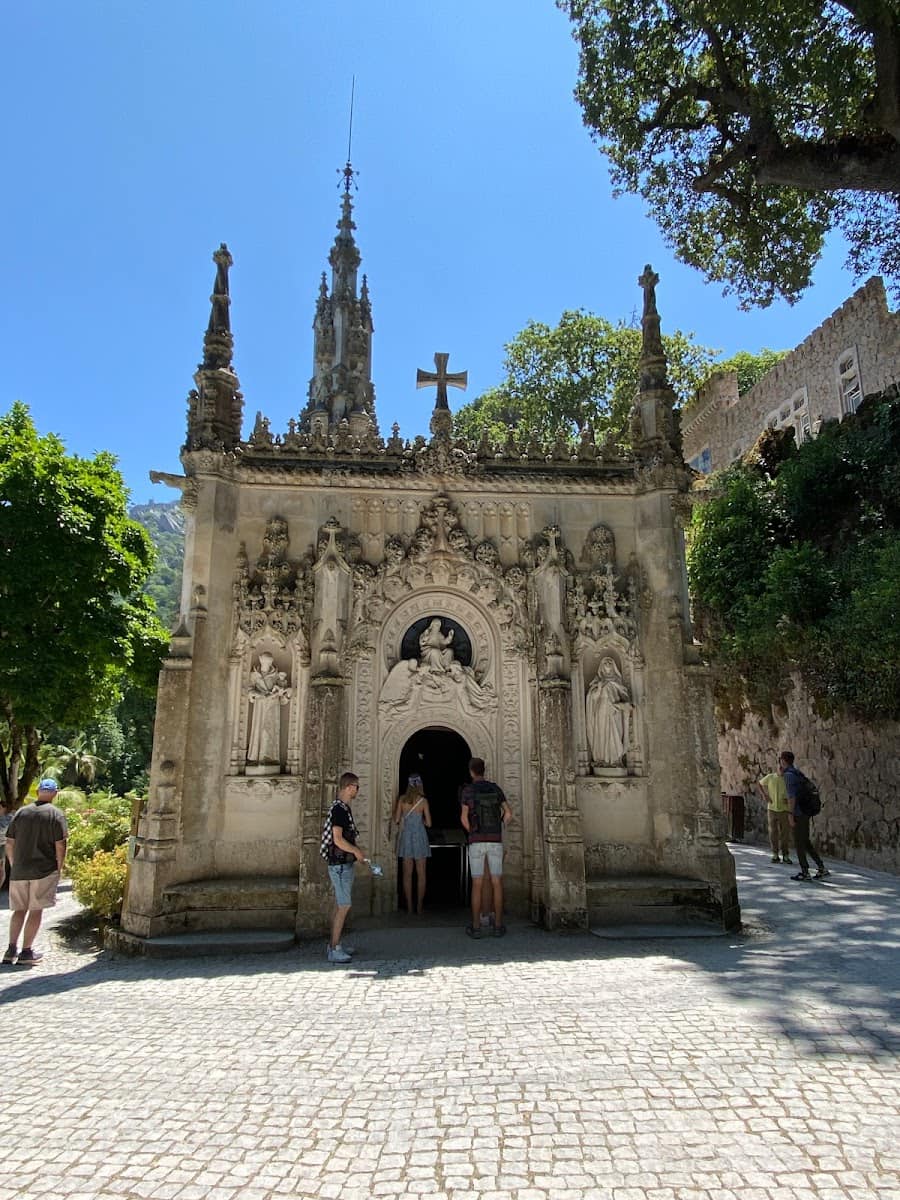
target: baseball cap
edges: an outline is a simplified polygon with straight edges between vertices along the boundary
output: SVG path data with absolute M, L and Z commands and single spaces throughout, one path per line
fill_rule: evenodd
M 40 781 L 38 788 L 39 791 L 51 791 L 55 792 L 58 791 L 58 783 L 53 778 L 45 778 Z
M 408 786 L 413 787 L 422 787 L 423 782 L 422 777 L 418 774 L 413 774 L 408 777 Z

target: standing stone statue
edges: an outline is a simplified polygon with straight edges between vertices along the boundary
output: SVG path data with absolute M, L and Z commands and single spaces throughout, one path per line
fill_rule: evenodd
M 629 693 L 614 658 L 608 654 L 600 662 L 597 674 L 588 691 L 587 702 L 587 729 L 592 758 L 595 764 L 602 766 L 621 767 L 627 748 L 628 717 L 630 705 Z
M 272 655 L 266 651 L 259 655 L 258 666 L 250 673 L 250 685 L 248 698 L 251 706 L 251 720 L 247 759 L 250 764 L 281 766 L 281 708 L 289 702 L 291 692 L 286 673 L 277 669 Z

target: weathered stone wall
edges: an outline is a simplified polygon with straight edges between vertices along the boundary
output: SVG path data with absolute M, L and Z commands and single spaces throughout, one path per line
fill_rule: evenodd
M 736 381 L 731 373 L 722 373 L 712 378 L 683 418 L 684 456 L 691 463 L 709 449 L 709 470 L 721 469 L 751 447 L 775 413 L 780 428 L 796 424 L 793 406 L 805 389 L 807 422 L 813 434 L 820 423 L 844 415 L 838 364 L 843 355 L 856 351 L 861 396 L 881 391 L 900 378 L 900 313 L 890 312 L 882 279 L 874 276 L 743 396 L 737 399 Z
M 823 801 L 822 813 L 814 820 L 814 841 L 822 852 L 867 867 L 900 873 L 900 722 L 889 722 L 867 725 L 838 716 L 823 718 L 816 713 L 813 702 L 797 678 L 785 708 L 774 710 L 771 721 L 748 713 L 739 729 L 720 730 L 719 747 L 722 792 L 745 795 L 745 840 L 767 842 L 765 807 L 754 782 L 762 775 L 777 768 L 778 753 L 784 748 L 794 751 L 798 767 L 818 783 Z

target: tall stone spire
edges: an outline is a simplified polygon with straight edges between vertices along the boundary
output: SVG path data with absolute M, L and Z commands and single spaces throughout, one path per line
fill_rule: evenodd
M 230 452 L 240 441 L 243 407 L 243 396 L 239 389 L 239 381 L 232 364 L 233 340 L 230 324 L 230 298 L 228 272 L 234 260 L 223 242 L 212 257 L 217 269 L 211 298 L 211 311 L 203 345 L 203 359 L 194 376 L 196 386 L 189 394 L 187 439 L 185 450 L 206 449 Z
M 358 291 L 358 274 L 361 258 L 354 236 L 352 189 L 356 173 L 348 159 L 343 171 L 341 210 L 336 237 L 329 256 L 332 271 L 330 291 L 324 273 L 321 281 L 314 322 L 314 374 L 310 382 L 308 403 L 301 414 L 301 428 L 326 434 L 346 419 L 353 434 L 362 436 L 375 425 L 374 388 L 371 379 L 372 316 L 366 277 Z
M 640 462 L 662 462 L 669 463 L 681 461 L 681 443 L 680 424 L 675 406 L 676 398 L 668 379 L 667 362 L 661 334 L 661 324 L 656 302 L 656 287 L 660 278 L 648 263 L 637 282 L 644 292 L 642 323 L 642 346 L 639 364 L 639 390 L 632 412 L 632 438 L 636 455 Z

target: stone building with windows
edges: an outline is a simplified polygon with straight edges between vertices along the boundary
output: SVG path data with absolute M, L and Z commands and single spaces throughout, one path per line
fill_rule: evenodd
M 765 428 L 793 428 L 798 444 L 812 436 L 824 421 L 842 418 L 856 409 L 865 395 L 877 393 L 900 380 L 900 314 L 889 309 L 882 279 L 874 276 L 820 326 L 743 395 L 739 395 L 735 372 L 719 372 L 710 378 L 683 417 L 684 456 L 690 466 L 704 473 L 725 467 L 747 452 Z
M 436 354 L 437 371 L 419 377 L 437 388 L 429 437 L 380 436 L 372 380 L 372 306 L 354 235 L 351 167 L 347 166 L 337 234 L 315 308 L 314 369 L 306 404 L 279 433 L 260 412 L 247 439 L 242 434 L 243 399 L 232 361 L 228 249 L 221 246 L 203 355 L 189 399 L 183 475 L 154 477 L 180 490 L 187 528 L 181 612 L 160 677 L 150 788 L 137 828 L 121 927 L 136 940 L 203 929 L 289 929 L 301 934 L 321 929 L 332 901 L 319 848 L 323 821 L 342 771 L 355 770 L 362 784 L 354 809 L 362 842 L 386 870 L 381 881 L 360 870 L 355 909 L 384 914 L 397 908 L 397 874 L 390 820 L 395 797 L 411 773 L 422 775 L 434 818 L 427 907 L 463 909 L 467 879 L 458 804 L 469 756 L 480 756 L 513 805 L 504 874 L 509 910 L 555 928 L 636 909 L 706 912 L 732 928 L 739 920 L 733 861 L 723 840 L 711 681 L 690 634 L 682 535 L 691 473 L 684 467 L 655 300 L 656 275 L 645 269 L 641 389 L 632 412 L 633 451 L 583 432 L 577 444 L 471 444 L 453 438 L 446 386 L 465 382 Z

